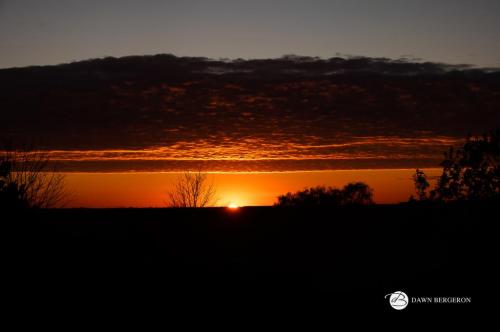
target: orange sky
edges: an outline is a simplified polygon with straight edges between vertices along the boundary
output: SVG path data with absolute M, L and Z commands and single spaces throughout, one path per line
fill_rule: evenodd
M 413 183 L 411 177 L 415 169 L 380 169 L 378 170 L 347 170 L 291 172 L 249 173 L 211 173 L 210 178 L 217 190 L 218 205 L 224 206 L 235 204 L 240 206 L 253 205 L 272 205 L 278 195 L 291 191 L 301 190 L 308 186 L 325 185 L 340 187 L 349 182 L 362 181 L 370 185 L 374 190 L 374 198 L 377 203 L 396 203 L 402 201 L 406 201 L 413 192 Z M 128 173 L 66 173 L 66 184 L 71 196 L 71 201 L 67 207 L 160 207 L 165 206 L 166 193 L 179 174 L 154 172 L 150 173 L 132 172 Z M 441 169 L 427 169 L 426 174 L 431 177 L 440 174 Z

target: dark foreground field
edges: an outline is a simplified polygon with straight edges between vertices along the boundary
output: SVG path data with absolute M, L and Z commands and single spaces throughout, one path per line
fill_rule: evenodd
M 202 307 L 216 309 L 289 307 L 295 310 L 315 310 L 331 313 L 334 307 L 341 306 L 378 311 L 393 311 L 384 295 L 400 290 L 411 296 L 447 296 L 472 297 L 472 306 L 480 301 L 479 292 L 487 283 L 483 263 L 477 256 L 484 257 L 482 238 L 498 213 L 498 208 L 478 206 L 430 207 L 401 205 L 397 206 L 372 206 L 330 209 L 296 209 L 265 207 L 249 207 L 234 211 L 223 208 L 193 209 L 78 209 L 33 211 L 11 216 L 5 221 L 7 240 L 7 291 L 13 294 L 13 306 L 37 303 L 47 307 L 52 300 L 64 305 L 110 306 L 119 305 L 131 307 L 148 305 L 173 306 L 190 310 Z M 436 305 L 410 304 L 406 311 L 437 309 Z M 470 310 L 471 305 L 441 305 L 448 310 Z

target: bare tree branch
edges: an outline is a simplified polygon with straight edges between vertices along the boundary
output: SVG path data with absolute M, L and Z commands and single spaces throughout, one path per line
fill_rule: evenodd
M 8 194 L 15 197 L 18 202 L 22 202 L 24 207 L 33 208 L 51 208 L 64 206 L 67 201 L 68 196 L 64 186 L 65 175 L 49 169 L 49 158 L 47 154 L 41 151 L 36 151 L 28 150 L 22 151 L 11 149 L 0 151 L 0 168 L 4 170 L 0 176 L 0 190 L 5 197 Z
M 167 193 L 167 205 L 171 207 L 204 207 L 213 206 L 217 200 L 215 199 L 216 191 L 213 182 L 208 182 L 208 175 L 199 171 L 195 173 L 186 172 L 179 176 L 172 190 Z

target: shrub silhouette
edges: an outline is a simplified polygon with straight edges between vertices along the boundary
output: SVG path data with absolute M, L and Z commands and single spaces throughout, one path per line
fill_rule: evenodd
M 500 129 L 496 129 L 482 135 L 482 137 L 476 137 L 468 136 L 463 147 L 456 149 L 451 148 L 445 153 L 445 157 L 441 165 L 443 170 L 434 189 L 427 193 L 428 183 L 425 185 L 426 178 L 424 172 L 417 169 L 414 179 L 416 189 L 419 194 L 420 200 L 439 201 L 487 201 L 500 199 Z
M 373 197 L 373 191 L 367 184 L 360 182 L 350 183 L 343 187 L 343 189 L 339 189 L 332 187 L 317 186 L 293 193 L 290 192 L 284 195 L 278 196 L 276 206 L 290 206 L 294 207 L 299 206 L 331 206 L 354 205 L 373 204 L 372 195 Z
M 63 205 L 66 198 L 66 193 L 64 189 L 64 175 L 48 170 L 49 160 L 48 156 L 40 152 L 18 151 L 9 150 L 0 152 L 0 209 L 27 208 L 48 208 L 59 207 Z

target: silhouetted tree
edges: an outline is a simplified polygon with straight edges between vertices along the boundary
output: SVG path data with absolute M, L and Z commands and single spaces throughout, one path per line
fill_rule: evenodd
M 361 182 L 356 183 L 350 183 L 343 187 L 343 189 L 339 189 L 332 187 L 317 186 L 293 193 L 290 192 L 284 195 L 278 196 L 276 206 L 329 206 L 352 205 L 372 204 L 373 190 L 367 185 Z
M 427 199 L 427 191 L 429 187 L 430 186 L 426 175 L 422 170 L 418 169 L 416 169 L 416 173 L 413 175 L 413 179 L 415 187 L 415 190 L 420 201 L 423 201 Z
M 0 208 L 46 208 L 59 207 L 63 205 L 67 197 L 64 188 L 64 175 L 48 170 L 49 160 L 47 155 L 41 152 L 33 151 L 25 151 L 7 150 L 0 153 Z
M 29 205 L 25 194 L 18 184 L 9 180 L 11 172 L 11 164 L 4 160 L 0 159 L 0 209 L 11 208 L 27 208 Z
M 341 202 L 345 205 L 351 205 L 349 204 L 357 205 L 374 204 L 372 199 L 373 195 L 373 191 L 367 184 L 360 182 L 350 183 L 345 186 L 342 191 L 342 195 L 343 201 Z
M 442 174 L 438 179 L 436 187 L 430 193 L 428 198 L 431 200 L 454 201 L 466 200 L 473 201 L 483 201 L 496 200 L 500 199 L 500 128 L 485 134 L 481 137 L 476 137 L 468 136 L 465 143 L 462 148 L 456 149 L 450 148 L 441 164 L 443 168 Z M 422 170 L 422 176 L 425 176 Z M 415 187 L 417 183 L 415 179 Z
M 194 173 L 186 172 L 179 176 L 172 190 L 168 194 L 168 198 L 167 205 L 171 207 L 204 207 L 211 206 L 217 202 L 215 198 L 216 192 L 215 188 L 211 182 L 208 182 L 208 174 L 199 172 Z

